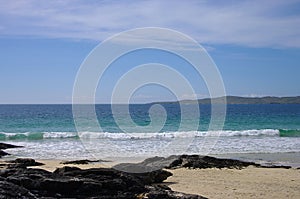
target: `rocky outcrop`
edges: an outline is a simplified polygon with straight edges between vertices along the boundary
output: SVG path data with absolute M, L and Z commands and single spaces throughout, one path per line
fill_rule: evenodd
M 170 172 L 162 170 L 139 174 L 135 174 L 127 173 L 110 168 L 94 168 L 85 170 L 75 167 L 65 167 L 57 169 L 53 172 L 50 172 L 40 169 L 27 168 L 22 166 L 11 166 L 0 171 L 0 198 L 77 198 L 122 199 L 138 198 L 143 199 L 199 199 L 204 198 L 200 196 L 185 194 L 172 191 L 167 186 L 157 185 L 153 185 L 153 183 L 160 183 L 172 174 Z M 22 162 L 33 162 L 27 160 L 22 161 L 19 159 L 15 164 Z
M 200 169 L 213 168 L 228 168 L 241 169 L 248 166 L 252 165 L 258 167 L 262 166 L 253 162 L 249 162 L 238 160 L 217 158 L 208 156 L 194 155 L 188 155 L 174 156 L 176 155 L 165 158 L 161 157 L 157 157 L 149 158 L 140 163 L 125 163 L 119 164 L 113 167 L 119 170 L 126 171 L 141 172 L 145 170 L 147 171 L 151 171 L 164 168 L 170 169 L 183 168 L 181 167 L 194 169 L 196 168 Z
M 209 156 L 193 155 L 180 155 L 182 156 L 177 156 L 169 165 L 164 167 L 165 168 L 171 169 L 182 168 L 182 167 L 194 169 L 196 168 L 201 169 L 212 168 L 216 168 L 223 169 L 221 168 L 237 169 L 241 169 L 250 166 L 252 166 L 264 168 L 280 168 L 289 169 L 293 167 L 286 165 L 277 165 L 273 163 L 271 164 L 258 164 L 254 162 L 251 162 L 233 159 L 229 159 L 217 158 Z M 165 159 L 171 159 L 169 158 L 171 157 L 167 158 Z
M 28 158 L 17 158 L 17 159 L 9 161 L 5 161 L 9 164 L 7 164 L 9 168 L 25 168 L 31 166 L 40 166 L 45 164 L 38 162 L 37 163 L 34 159 Z
M 118 170 L 131 172 L 136 173 L 141 173 L 144 171 L 151 171 L 160 169 L 164 168 L 169 169 L 183 168 L 198 169 L 216 168 L 223 169 L 221 168 L 237 169 L 241 169 L 250 166 L 265 168 L 283 168 L 288 169 L 293 167 L 287 165 L 265 164 L 258 164 L 254 162 L 243 161 L 241 160 L 231 159 L 217 158 L 209 156 L 193 155 L 184 155 L 176 156 L 175 155 L 165 158 L 161 157 L 157 157 L 149 158 L 139 163 L 126 163 L 118 164 L 113 167 Z
M 0 150 L 0 158 L 4 156 L 9 155 L 8 153 L 2 150 Z
M 23 146 L 18 146 L 10 144 L 4 143 L 0 143 L 0 149 L 5 149 L 14 148 L 18 148 Z
M 60 164 L 66 164 L 64 165 L 71 164 L 86 164 L 98 162 L 109 162 L 111 161 L 103 160 L 92 160 L 84 159 L 82 160 L 67 161 L 60 162 L 62 163 Z
M 18 148 L 23 146 L 18 146 L 10 144 L 2 143 L 0 143 L 0 158 L 6 155 L 8 155 L 10 154 L 4 151 L 3 150 L 11 148 Z
M 149 172 L 157 170 L 164 168 L 168 168 L 171 163 L 177 160 L 180 156 L 176 156 L 174 155 L 166 158 L 162 157 L 154 157 L 146 159 L 143 161 L 139 163 L 124 163 L 118 164 L 113 167 L 114 168 L 118 170 L 133 173 L 142 173 Z
M 138 164 L 121 164 L 117 165 L 113 168 L 93 168 L 84 170 L 76 167 L 70 167 L 66 166 L 51 172 L 40 169 L 27 168 L 27 167 L 41 164 L 32 159 L 18 159 L 9 162 L 8 166 L 4 169 L 0 171 L 0 198 L 45 198 L 49 199 L 54 198 L 80 198 L 117 199 L 129 199 L 133 198 L 138 199 L 201 199 L 205 197 L 175 192 L 165 185 L 159 184 L 172 175 L 169 171 L 156 168 L 163 168 L 173 169 L 182 167 L 189 168 L 197 168 L 201 169 L 212 168 L 229 168 L 240 169 L 252 165 L 258 167 L 266 167 L 255 163 L 229 159 L 223 159 L 206 156 L 194 155 L 182 155 L 180 156 L 171 156 L 167 158 L 158 157 L 150 158 Z M 124 172 L 124 170 L 133 170 L 136 172 Z
M 196 195 L 180 193 L 181 192 L 176 192 L 172 191 L 169 187 L 165 186 L 155 185 L 157 186 L 148 186 L 146 187 L 148 191 L 147 193 L 144 193 L 138 196 L 138 198 L 143 199 L 205 199 L 205 197 L 200 196 Z
M 167 166 L 165 167 L 171 169 L 183 167 L 195 169 L 196 168 L 202 169 L 211 168 L 219 168 L 219 169 L 223 168 L 227 168 L 242 169 L 242 168 L 250 166 L 250 165 L 255 166 L 260 166 L 260 165 L 253 162 L 249 162 L 238 160 L 217 158 L 209 156 L 191 155 L 181 155 L 175 160 Z

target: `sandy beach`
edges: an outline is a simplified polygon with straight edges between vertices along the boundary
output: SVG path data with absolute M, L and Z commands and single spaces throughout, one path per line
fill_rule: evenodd
M 220 199 L 229 198 L 292 198 L 296 199 L 300 198 L 300 170 L 294 169 L 270 168 L 256 168 L 251 166 L 241 170 L 233 169 L 189 169 L 183 168 L 172 170 L 168 170 L 174 174 L 165 181 L 172 190 L 186 193 L 197 194 L 210 198 Z
M 174 174 L 162 183 L 170 187 L 174 191 L 176 191 L 191 194 L 195 194 L 211 198 L 221 199 L 228 198 L 292 198 L 296 199 L 300 198 L 300 170 L 294 168 L 290 169 L 278 168 L 258 168 L 251 166 L 240 170 L 238 169 L 218 169 L 214 168 L 210 169 L 191 169 L 183 168 L 167 170 Z M 85 169 L 92 168 L 109 167 L 109 164 L 100 162 L 85 164 L 70 164 L 66 165 L 62 164 L 62 160 L 36 160 L 46 165 L 31 168 L 41 168 L 52 172 L 56 169 L 65 166 L 73 166 Z

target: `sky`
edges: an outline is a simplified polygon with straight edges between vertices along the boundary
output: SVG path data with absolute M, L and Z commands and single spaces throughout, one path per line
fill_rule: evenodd
M 225 1 L 217 0 L 161 1 L 157 0 L 137 1 L 55 0 L 51 1 L 41 0 L 16 0 L 12 1 L 0 0 L 0 98 L 0 104 L 55 103 L 71 103 L 73 88 L 77 73 L 82 63 L 93 49 L 102 42 L 115 34 L 135 28 L 152 27 L 166 28 L 181 32 L 194 39 L 205 48 L 217 67 L 222 77 L 227 95 L 250 96 L 254 97 L 269 96 L 300 96 L 300 0 L 249 0 L 241 1 L 237 0 Z M 122 75 L 138 64 L 145 64 L 151 62 L 163 63 L 175 68 L 191 82 L 197 98 L 202 98 L 210 96 L 201 77 L 196 77 L 193 70 L 188 68 L 188 64 L 181 60 L 167 53 L 148 50 L 130 54 L 116 62 L 105 75 L 99 84 L 96 95 L 96 103 L 109 103 L 113 86 Z M 170 90 L 153 85 L 147 85 L 136 92 L 131 100 L 138 103 L 156 101 L 173 100 L 174 96 Z M 189 99 L 189 94 L 181 93 L 180 99 Z

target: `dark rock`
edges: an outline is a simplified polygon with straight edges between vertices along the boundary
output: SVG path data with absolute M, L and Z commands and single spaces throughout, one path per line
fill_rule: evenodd
M 0 172 L 0 180 L 1 184 L 0 193 L 0 198 L 85 198 L 128 199 L 132 198 L 149 199 L 200 199 L 205 197 L 195 195 L 185 194 L 173 191 L 165 185 L 153 185 L 162 182 L 173 174 L 162 169 L 154 170 L 152 169 L 161 167 L 174 168 L 184 167 L 193 168 L 236 168 L 240 169 L 249 165 L 260 166 L 254 163 L 227 159 L 220 159 L 206 156 L 192 155 L 183 155 L 181 156 L 172 156 L 168 158 L 162 158 L 158 157 L 150 158 L 138 164 L 122 164 L 118 165 L 113 168 L 102 168 L 82 169 L 75 167 L 65 167 L 56 169 L 53 173 L 41 169 L 25 168 L 31 166 L 38 164 L 34 159 L 17 159 L 9 163 L 13 164 Z M 121 170 L 140 169 L 141 173 L 128 173 Z
M 191 168 L 198 168 L 202 169 L 209 168 L 220 168 L 243 169 L 241 168 L 247 167 L 251 165 L 256 167 L 267 168 L 282 168 L 289 169 L 293 167 L 286 165 L 266 164 L 263 165 L 252 162 L 242 161 L 241 160 L 229 159 L 217 158 L 208 156 L 190 155 L 180 155 L 182 156 L 177 156 L 177 159 L 176 159 L 171 163 L 167 166 L 165 168 L 173 169 L 182 167 Z
M 173 191 L 167 188 L 166 190 L 165 187 L 157 186 L 147 186 L 148 192 L 140 195 L 139 198 L 144 199 L 205 199 L 207 198 L 198 195 L 188 194 L 186 194 L 178 192 Z
M 8 155 L 10 154 L 2 150 L 0 150 L 0 158 L 4 156 Z
M 0 143 L 0 149 L 4 149 L 15 148 L 19 148 L 24 146 L 18 146 L 10 144 L 4 143 Z
M 68 161 L 61 162 L 61 164 L 87 164 L 97 162 L 109 162 L 111 161 L 103 160 L 89 160 L 86 159 L 82 160 Z
M 112 189 L 116 189 L 117 186 L 121 191 L 127 190 L 132 191 L 143 191 L 144 189 L 144 185 L 148 183 L 141 178 L 113 169 L 109 168 L 95 168 L 82 170 L 78 168 L 74 167 L 64 167 L 55 170 L 54 173 L 55 174 L 62 176 L 69 177 L 75 177 L 81 179 L 90 179 L 88 184 L 85 184 L 85 186 L 95 186 L 92 184 L 96 181 L 97 183 L 102 185 L 100 186 L 109 190 Z
M 197 168 L 201 169 L 212 168 L 230 168 L 241 169 L 245 167 L 247 167 L 251 165 L 256 166 L 260 166 L 260 165 L 253 162 L 247 162 L 239 160 L 217 158 L 208 156 L 192 155 L 181 155 L 168 166 L 166 168 L 170 169 L 181 168 L 179 167 L 193 168 L 193 169 Z
M 25 199 L 23 198 L 30 199 L 36 199 L 37 197 L 29 191 L 23 187 L 21 186 L 16 185 L 12 183 L 6 181 L 0 180 L 0 199 Z
M 221 168 L 241 169 L 245 167 L 251 166 L 269 168 L 283 168 L 288 169 L 292 166 L 282 165 L 276 165 L 272 164 L 268 165 L 263 165 L 252 162 L 243 161 L 239 160 L 218 158 L 208 156 L 192 155 L 183 155 L 179 156 L 171 156 L 167 158 L 159 157 L 148 158 L 142 162 L 138 163 L 124 163 L 116 165 L 112 168 L 123 171 L 134 173 L 150 173 L 155 170 L 159 170 L 163 168 L 172 169 L 180 168 L 182 167 L 195 169 L 196 168 L 202 169 L 211 168 L 216 168 L 223 169 Z M 158 175 L 161 176 L 163 175 Z
M 142 180 L 143 182 L 147 184 L 160 183 L 167 179 L 168 177 L 173 175 L 173 174 L 167 171 L 163 170 L 157 170 L 147 173 L 135 173 L 131 174 Z
M 40 166 L 45 164 L 38 162 L 37 163 L 34 159 L 26 158 L 18 158 L 16 159 L 11 161 L 7 161 L 8 163 L 12 163 L 10 164 L 9 165 L 10 168 L 15 167 L 21 167 L 36 166 Z
M 149 158 L 139 163 L 122 163 L 114 166 L 113 168 L 118 170 L 130 173 L 145 173 L 161 169 L 167 167 L 173 162 L 177 160 L 179 156 L 171 156 L 167 158 L 161 157 L 155 157 Z
M 18 146 L 10 144 L 2 143 L 0 143 L 0 158 L 7 155 L 11 155 L 10 154 L 2 150 L 2 149 L 17 148 L 21 147 L 23 146 Z
M 75 171 L 81 171 L 81 169 L 77 167 L 72 167 L 64 166 L 66 167 L 58 168 L 53 172 L 55 174 L 64 175 L 66 174 L 67 176 L 68 172 L 71 173 Z
M 41 169 L 37 169 L 22 167 L 14 167 L 1 170 L 0 175 L 1 188 L 0 189 L 0 198 L 83 198 L 115 199 L 146 198 L 168 198 L 172 199 L 183 198 L 191 199 L 198 198 L 202 198 L 199 196 L 182 194 L 177 192 L 174 192 L 164 185 L 159 185 L 153 186 L 152 183 L 162 182 L 166 178 L 171 175 L 169 172 L 161 170 L 138 174 L 127 173 L 110 168 L 94 168 L 85 170 L 74 167 L 65 167 L 57 169 L 53 172 L 49 172 Z M 24 163 L 24 160 L 18 160 L 14 162 Z M 32 161 L 25 161 L 25 165 L 28 162 L 32 163 Z
M 73 196 L 83 183 L 83 181 L 81 180 L 66 178 L 44 178 L 43 180 L 42 178 L 35 188 L 36 189 L 41 190 L 48 193 L 45 195 L 56 196 L 52 194 L 54 193 L 58 193 L 63 196 L 64 195 Z
M 261 166 L 253 162 L 249 162 L 238 160 L 217 158 L 208 156 L 192 155 L 182 155 L 180 156 L 171 156 L 167 158 L 159 157 L 149 158 L 140 163 L 127 163 L 119 164 L 113 167 L 118 170 L 129 172 L 137 173 L 141 173 L 150 172 L 154 170 L 158 170 L 163 168 L 172 169 L 178 168 L 182 167 L 195 169 L 196 168 L 204 169 L 207 168 L 230 168 L 241 169 L 250 165 L 257 166 Z
M 166 158 L 156 157 L 147 159 L 141 163 L 135 164 L 122 164 L 118 165 L 114 168 L 102 168 L 82 169 L 75 167 L 65 167 L 57 169 L 53 172 L 51 172 L 40 169 L 26 168 L 29 166 L 41 165 L 32 159 L 18 159 L 9 162 L 10 165 L 5 169 L 0 170 L 0 199 L 5 198 L 42 198 L 46 199 L 57 198 L 76 198 L 121 199 L 186 199 L 202 199 L 205 198 L 197 195 L 185 194 L 173 191 L 165 185 L 155 185 L 155 183 L 160 183 L 172 175 L 170 172 L 160 169 L 152 170 L 155 168 L 166 167 L 171 169 L 180 167 L 195 168 L 235 168 L 239 169 L 251 165 L 260 167 L 262 166 L 251 162 L 246 162 L 237 160 L 213 158 L 208 156 L 190 155 L 184 155 L 180 156 L 173 156 Z M 130 173 L 121 170 L 132 169 L 140 169 L 141 173 L 136 172 Z M 289 168 L 285 166 L 279 168 Z

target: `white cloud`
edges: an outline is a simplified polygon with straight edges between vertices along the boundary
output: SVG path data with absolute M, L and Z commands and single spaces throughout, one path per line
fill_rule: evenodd
M 245 95 L 240 95 L 243 97 L 252 97 L 250 98 L 259 97 L 264 97 L 267 95 L 257 94 L 247 94 Z
M 192 100 L 199 99 L 207 98 L 211 97 L 207 94 L 199 94 L 193 93 L 195 94 L 183 94 L 180 98 L 179 100 Z
M 300 29 L 298 28 L 300 23 L 300 13 L 291 13 L 290 9 L 297 6 L 300 7 L 300 1 L 287 1 L 283 0 L 265 1 L 254 0 L 225 2 L 221 1 L 161 1 L 157 0 L 149 1 L 95 1 L 73 0 L 50 1 L 30 0 L 22 0 L 8 1 L 2 0 L 0 8 L 0 19 L 1 23 L 0 34 L 11 36 L 32 36 L 58 38 L 87 39 L 100 41 L 115 33 L 133 28 L 149 26 L 155 26 L 175 29 L 191 36 L 201 43 L 210 44 L 231 44 L 255 47 L 300 47 Z

